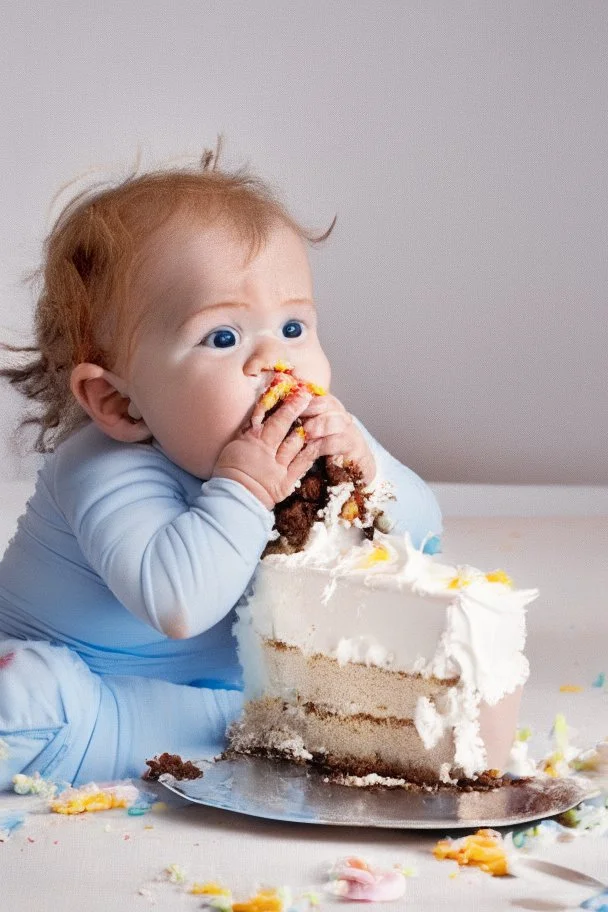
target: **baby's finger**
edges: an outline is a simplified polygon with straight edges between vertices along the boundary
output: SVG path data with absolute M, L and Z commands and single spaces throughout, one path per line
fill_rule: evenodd
M 332 411 L 304 420 L 303 424 L 306 434 L 309 439 L 314 439 L 344 432 L 352 425 L 352 418 L 348 413 Z
M 320 441 L 312 441 L 306 444 L 290 463 L 287 473 L 287 480 L 290 492 L 295 488 L 296 482 L 300 480 L 312 466 L 314 462 L 320 457 L 319 446 Z
M 369 449 L 363 445 L 358 446 L 353 444 L 352 434 L 347 432 L 334 434 L 310 442 L 310 446 L 318 446 L 318 456 L 334 456 L 341 455 L 355 464 L 361 473 L 363 482 L 367 484 L 373 480 L 375 473 L 375 461 Z
M 345 407 L 334 396 L 327 394 L 322 396 L 314 396 L 302 416 L 303 417 L 310 417 L 330 411 L 343 411 Z
M 287 467 L 306 444 L 306 434 L 302 426 L 293 429 L 287 436 L 279 446 L 276 455 L 276 462 Z
M 312 394 L 305 389 L 301 389 L 286 398 L 272 415 L 266 419 L 260 435 L 264 441 L 272 450 L 276 451 L 287 435 L 293 423 L 302 413 L 310 401 Z
M 251 428 L 256 432 L 256 436 L 259 436 L 263 422 L 264 417 L 266 413 L 266 408 L 258 400 L 251 414 L 250 423 Z

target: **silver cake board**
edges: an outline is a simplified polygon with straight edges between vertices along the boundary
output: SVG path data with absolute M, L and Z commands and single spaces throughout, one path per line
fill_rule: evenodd
M 313 767 L 277 760 L 243 755 L 214 761 L 194 761 L 204 774 L 195 780 L 178 780 L 168 774 L 161 775 L 159 782 L 167 789 L 191 802 L 251 816 L 281 821 L 326 825 L 410 829 L 446 829 L 513 826 L 560 814 L 598 793 L 583 779 L 540 777 L 513 782 L 485 791 L 463 791 L 450 787 L 433 790 L 398 787 L 352 787 L 329 781 L 326 774 Z

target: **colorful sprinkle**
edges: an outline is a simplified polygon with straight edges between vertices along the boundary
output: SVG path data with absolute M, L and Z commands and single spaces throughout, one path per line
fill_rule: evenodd
M 11 664 L 15 657 L 15 652 L 14 651 L 7 653 L 0 657 L 0 670 L 3 670 Z
M 185 869 L 179 864 L 174 863 L 167 866 L 165 872 L 168 878 L 171 883 L 185 883 L 186 875 Z
M 338 860 L 331 869 L 328 891 L 346 900 L 373 902 L 392 901 L 400 898 L 405 894 L 406 880 L 402 871 L 396 868 L 388 869 L 374 868 L 363 859 L 358 857 L 347 857 Z
M 484 576 L 488 582 L 495 583 L 500 583 L 509 587 L 513 587 L 513 582 L 511 578 L 505 571 L 501 569 L 496 570 L 488 573 Z
M 448 582 L 447 587 L 448 589 L 453 590 L 463 588 L 471 584 L 471 578 L 466 574 L 460 572 Z
M 559 691 L 562 693 L 579 693 L 584 691 L 584 687 L 577 685 L 569 684 L 565 684 L 560 686 Z
M 593 680 L 592 686 L 596 688 L 603 688 L 606 683 L 606 676 L 604 672 L 598 673 L 598 675 L 594 681 Z
M 209 895 L 216 896 L 220 895 L 225 896 L 231 896 L 231 891 L 227 888 L 223 887 L 216 882 L 211 882 L 199 883 L 195 882 L 192 886 L 189 892 L 196 895 Z
M 378 563 L 384 562 L 390 560 L 390 554 L 386 546 L 380 544 L 378 545 L 374 545 L 368 554 L 363 557 L 357 565 L 357 569 L 365 569 L 370 568 Z

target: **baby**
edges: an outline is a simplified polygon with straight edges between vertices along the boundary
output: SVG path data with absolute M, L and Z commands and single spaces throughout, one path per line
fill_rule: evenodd
M 8 787 L 15 773 L 32 773 L 73 783 L 140 775 L 147 759 L 162 750 L 197 758 L 221 751 L 225 729 L 241 709 L 241 676 L 231 631 L 234 606 L 245 591 L 273 529 L 273 511 L 320 456 L 341 456 L 357 465 L 365 484 L 377 475 L 392 483 L 398 499 L 391 511 L 398 531 L 409 531 L 416 545 L 440 531 L 441 517 L 432 493 L 415 474 L 391 457 L 330 392 L 318 397 L 303 383 L 262 422 L 253 413 L 278 361 L 288 362 L 297 376 L 328 390 L 331 370 L 319 339 L 307 245 L 324 239 L 305 230 L 260 180 L 244 172 L 228 173 L 208 154 L 201 169 L 162 170 L 79 195 L 66 207 L 48 237 L 36 315 L 37 352 L 29 364 L 1 372 L 40 407 L 38 449 L 47 453 L 33 495 L 0 565 L 0 789 Z

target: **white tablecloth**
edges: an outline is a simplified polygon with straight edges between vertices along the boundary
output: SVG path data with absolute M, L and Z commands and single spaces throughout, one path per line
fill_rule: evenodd
M 241 899 L 251 896 L 259 884 L 288 885 L 296 892 L 309 888 L 322 892 L 329 866 L 341 855 L 358 854 L 388 866 L 398 863 L 414 867 L 418 875 L 408 880 L 405 899 L 385 905 L 387 910 L 537 910 L 547 912 L 574 909 L 595 890 L 588 884 L 531 868 L 519 877 L 493 878 L 479 871 L 462 869 L 454 876 L 455 864 L 434 860 L 430 849 L 443 832 L 378 830 L 274 823 L 180 802 L 166 811 L 131 817 L 123 809 L 68 818 L 49 813 L 38 798 L 0 794 L 0 808 L 25 811 L 25 824 L 0 846 L 0 912 L 76 909 L 104 912 L 152 908 L 180 910 L 201 908 L 201 898 L 185 892 L 193 880 L 220 880 Z M 447 518 L 443 558 L 508 571 L 519 587 L 539 586 L 541 597 L 529 610 L 528 654 L 532 670 L 523 700 L 521 724 L 532 727 L 531 753 L 539 756 L 549 749 L 549 732 L 558 711 L 578 731 L 574 741 L 584 748 L 608 736 L 608 691 L 592 685 L 601 672 L 608 673 L 608 515 L 507 516 Z M 547 861 L 608 884 L 608 837 L 587 837 L 547 847 L 534 853 Z M 8 538 L 26 488 L 5 486 L 0 495 L 4 500 L 0 530 L 0 552 Z M 186 872 L 185 884 L 172 884 L 163 872 L 171 864 L 179 864 Z M 341 902 L 320 892 L 322 908 Z M 581 692 L 559 692 L 562 685 L 580 685 Z M 450 495 L 466 500 L 466 488 Z M 564 502 L 564 514 L 574 511 Z

